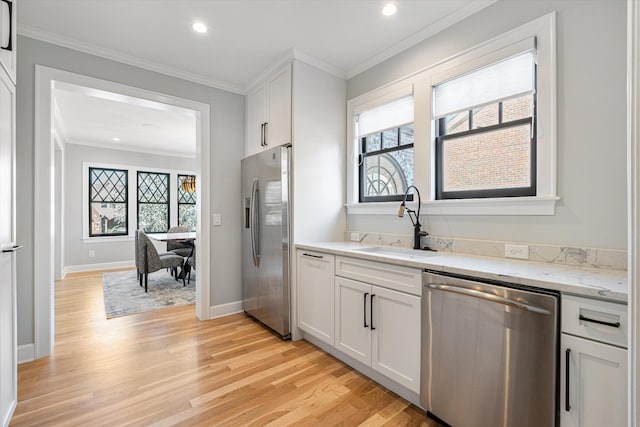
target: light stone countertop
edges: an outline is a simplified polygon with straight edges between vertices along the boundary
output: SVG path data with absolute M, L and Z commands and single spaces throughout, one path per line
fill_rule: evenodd
M 297 249 L 321 252 L 399 265 L 476 277 L 559 291 L 563 293 L 612 301 L 626 303 L 628 298 L 627 272 L 622 270 L 598 269 L 520 260 L 443 252 L 422 251 L 386 246 L 380 246 L 379 252 L 368 252 L 373 245 L 348 242 L 315 242 L 295 245 Z

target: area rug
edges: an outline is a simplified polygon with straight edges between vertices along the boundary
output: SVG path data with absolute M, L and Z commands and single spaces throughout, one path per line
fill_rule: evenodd
M 182 280 L 177 281 L 167 272 L 163 270 L 149 274 L 148 279 L 148 293 L 144 292 L 144 287 L 140 287 L 135 270 L 103 273 L 103 286 L 106 318 L 111 318 L 174 306 L 195 303 L 195 271 L 192 271 L 190 284 L 183 286 Z

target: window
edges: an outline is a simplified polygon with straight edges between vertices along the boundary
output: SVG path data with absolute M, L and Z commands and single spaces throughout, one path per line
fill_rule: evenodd
M 195 230 L 197 221 L 196 220 L 196 195 L 195 191 L 188 192 L 183 189 L 183 179 L 194 178 L 196 177 L 192 175 L 178 175 L 177 183 L 178 185 L 177 191 L 178 197 L 178 225 L 185 226 L 191 230 Z
M 361 154 L 359 164 L 359 202 L 365 202 L 396 201 L 401 200 L 407 188 L 413 184 L 414 178 L 414 158 L 413 97 L 409 96 L 365 111 L 357 115 L 358 141 Z
M 142 230 L 146 233 L 163 232 L 167 232 L 169 227 L 169 181 L 170 175 L 166 173 L 137 172 L 137 176 L 138 228 Z
M 535 120 L 536 106 L 535 83 L 535 58 L 533 52 L 526 52 L 439 84 L 433 90 L 435 128 L 436 132 L 436 199 L 446 199 L 536 196 L 536 137 Z
M 128 174 L 127 170 L 99 168 L 89 167 L 89 233 L 89 237 L 106 236 L 128 235 Z

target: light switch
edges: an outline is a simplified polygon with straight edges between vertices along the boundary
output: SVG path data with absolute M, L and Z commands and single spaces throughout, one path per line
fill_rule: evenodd
M 213 225 L 216 226 L 221 226 L 221 214 L 219 213 L 214 213 L 213 216 Z

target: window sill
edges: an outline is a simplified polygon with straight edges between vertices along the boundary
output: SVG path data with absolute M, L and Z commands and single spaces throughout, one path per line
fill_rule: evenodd
M 82 239 L 84 243 L 105 243 L 122 242 L 135 240 L 133 236 L 124 236 L 102 237 L 92 237 L 84 236 Z
M 421 214 L 432 215 L 537 215 L 555 215 L 555 206 L 560 197 L 546 196 L 544 197 L 526 197 L 471 199 L 440 200 L 423 202 Z M 355 203 L 346 205 L 348 214 L 375 215 L 397 215 L 400 202 L 381 202 L 379 203 Z M 415 208 L 415 203 L 407 203 L 408 207 Z

